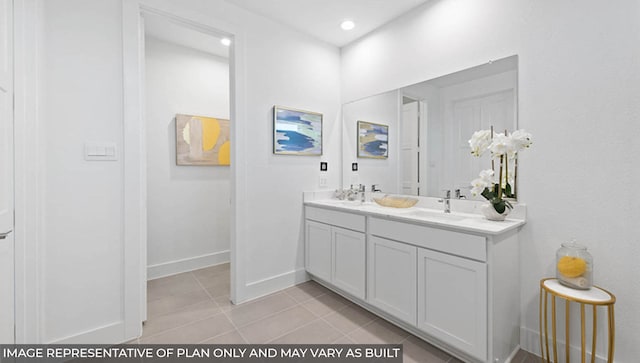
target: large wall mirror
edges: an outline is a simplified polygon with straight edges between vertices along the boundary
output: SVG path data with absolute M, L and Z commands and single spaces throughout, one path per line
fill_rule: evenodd
M 385 193 L 431 196 L 442 196 L 442 191 L 459 189 L 469 198 L 470 181 L 476 178 L 481 170 L 492 168 L 489 153 L 480 158 L 471 156 L 468 141 L 476 130 L 493 128 L 496 132 L 513 131 L 517 129 L 517 95 L 518 61 L 517 56 L 511 56 L 381 94 L 375 95 L 343 105 L 343 187 L 357 184 L 378 185 Z M 386 137 L 387 157 L 382 159 L 357 158 L 357 152 L 360 142 L 357 127 L 358 120 L 390 126 Z M 517 194 L 517 179 L 514 187 Z

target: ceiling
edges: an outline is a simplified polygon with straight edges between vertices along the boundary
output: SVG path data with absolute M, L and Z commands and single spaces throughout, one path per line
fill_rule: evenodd
M 221 37 L 216 35 L 204 33 L 176 23 L 172 22 L 161 16 L 148 13 L 144 13 L 144 28 L 146 36 L 150 36 L 167 42 L 194 49 L 221 57 L 225 58 L 229 58 L 229 47 L 225 46 L 220 43 Z
M 230 3 L 255 13 L 259 14 L 339 47 L 343 46 L 355 40 L 429 0 L 224 0 Z M 346 19 L 352 19 L 357 26 L 349 31 L 345 31 L 340 28 L 340 23 Z

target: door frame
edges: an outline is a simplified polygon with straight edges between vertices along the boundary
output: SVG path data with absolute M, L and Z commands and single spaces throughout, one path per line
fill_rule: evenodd
M 243 154 L 245 129 L 244 119 L 245 109 L 243 94 L 245 90 L 244 37 L 240 28 L 221 19 L 185 10 L 176 5 L 167 4 L 173 8 L 162 8 L 148 5 L 139 0 L 123 0 L 123 37 L 124 93 L 123 137 L 124 159 L 124 214 L 123 218 L 125 250 L 125 320 L 127 336 L 139 336 L 140 322 L 146 318 L 146 293 L 147 217 L 146 204 L 147 191 L 146 174 L 146 140 L 144 111 L 145 105 L 144 66 L 144 13 L 163 17 L 172 22 L 207 33 L 226 36 L 232 39 L 229 56 L 231 138 L 232 142 L 231 165 L 230 267 L 230 299 L 234 302 L 246 300 L 244 268 L 243 264 L 244 230 L 240 226 L 246 211 L 246 204 L 244 199 L 246 184 L 246 162 Z
M 123 266 L 123 329 L 117 333 L 124 341 L 140 336 L 146 303 L 143 290 L 146 286 L 146 171 L 144 120 L 143 47 L 140 36 L 143 12 L 150 11 L 190 25 L 201 30 L 212 30 L 225 33 L 234 41 L 230 49 L 231 125 L 232 148 L 231 159 L 231 254 L 231 299 L 235 302 L 247 299 L 243 261 L 246 233 L 241 226 L 247 212 L 246 189 L 246 159 L 241 151 L 245 148 L 245 107 L 243 95 L 245 91 L 245 38 L 239 26 L 228 23 L 222 19 L 183 9 L 177 4 L 166 3 L 164 9 L 143 4 L 144 0 L 122 0 L 123 58 L 123 170 L 122 216 Z M 42 293 L 46 279 L 43 255 L 46 247 L 45 214 L 46 149 L 42 146 L 46 140 L 46 129 L 39 115 L 41 103 L 38 97 L 38 88 L 42 86 L 40 52 L 43 30 L 42 14 L 43 0 L 14 0 L 14 6 L 15 108 L 14 151 L 15 168 L 16 318 L 16 344 L 44 343 L 44 297 Z
M 41 257 L 46 247 L 44 241 L 44 210 L 45 150 L 42 146 L 46 139 L 45 129 L 41 124 L 39 117 L 39 102 L 37 91 L 40 84 L 39 51 L 41 41 L 39 34 L 43 33 L 41 15 L 42 0 L 14 0 L 14 183 L 14 203 L 15 217 L 14 222 L 15 252 L 15 326 L 15 339 L 17 344 L 42 343 L 44 303 L 41 294 L 44 277 L 44 268 Z

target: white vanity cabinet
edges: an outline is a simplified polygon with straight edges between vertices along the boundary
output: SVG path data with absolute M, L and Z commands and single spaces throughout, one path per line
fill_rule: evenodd
M 305 205 L 306 251 L 306 269 L 313 278 L 380 316 L 468 362 L 508 363 L 519 347 L 520 316 L 518 227 L 525 221 L 511 221 L 501 224 L 484 220 L 480 217 L 467 221 L 464 228 L 441 223 L 442 217 L 433 222 L 423 219 L 413 219 L 400 212 L 384 214 L 377 209 L 322 208 L 321 203 Z
M 368 245 L 368 269 L 367 273 L 368 287 L 368 293 L 367 302 L 393 316 L 412 325 L 416 325 L 416 295 L 417 247 L 376 236 L 371 236 Z
M 365 299 L 365 266 L 366 262 L 365 217 L 346 213 L 306 207 L 305 234 L 305 263 L 307 272 L 320 279 L 330 283 L 360 299 Z
M 305 260 L 306 270 L 319 278 L 330 281 L 331 271 L 332 248 L 331 237 L 331 226 L 323 223 L 307 220 L 306 223 L 306 237 Z
M 417 327 L 426 333 L 435 337 L 444 342 L 480 358 L 486 357 L 487 351 L 487 283 L 486 264 L 476 261 L 441 253 L 427 249 L 418 248 L 418 320 Z
M 370 303 L 395 316 L 413 324 L 426 333 L 477 358 L 484 359 L 487 353 L 487 290 L 486 241 L 485 237 L 378 218 L 370 218 L 370 255 L 375 255 L 380 248 L 376 245 L 382 243 L 396 251 L 411 252 L 411 256 L 404 259 L 383 256 L 387 261 L 386 266 L 376 261 L 377 257 L 370 258 L 369 292 Z M 394 306 L 380 303 L 371 287 L 395 285 L 399 289 L 412 291 L 399 293 L 403 300 L 411 301 L 411 306 L 404 301 L 404 307 L 413 313 L 410 321 L 407 316 L 400 316 Z M 404 272 L 408 270 L 411 265 L 411 277 Z M 384 271 L 377 271 L 380 266 L 385 266 Z

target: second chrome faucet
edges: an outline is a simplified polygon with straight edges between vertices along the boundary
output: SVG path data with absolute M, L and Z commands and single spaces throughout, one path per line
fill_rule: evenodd
M 444 204 L 444 213 L 451 213 L 451 208 L 450 204 L 451 196 L 451 190 L 443 190 L 445 193 L 444 197 L 438 200 L 438 202 L 440 202 Z

